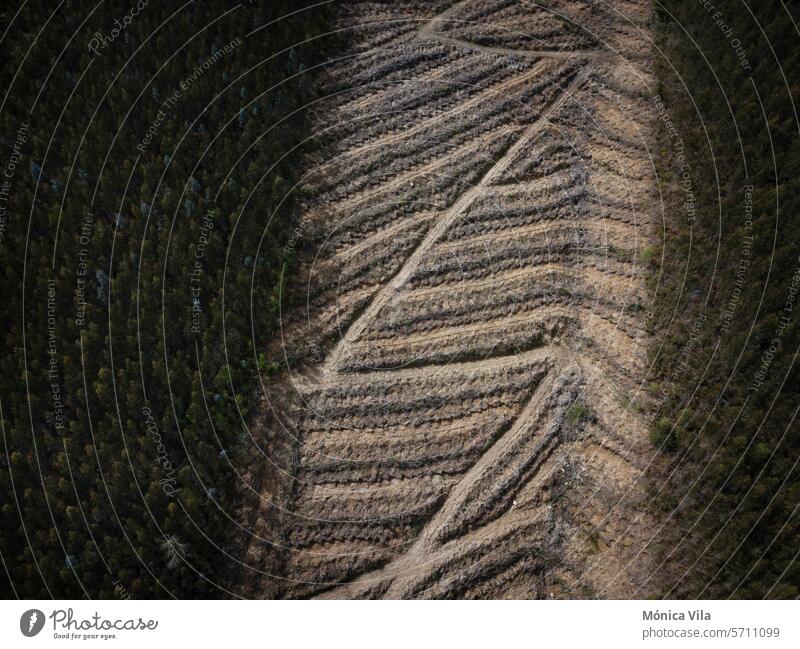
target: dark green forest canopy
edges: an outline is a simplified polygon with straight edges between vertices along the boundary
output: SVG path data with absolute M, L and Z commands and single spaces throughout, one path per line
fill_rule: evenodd
M 665 198 L 663 250 L 653 251 L 656 343 L 651 351 L 657 378 L 652 387 L 661 405 L 652 432 L 653 441 L 671 455 L 670 478 L 654 487 L 662 505 L 689 535 L 664 550 L 664 558 L 675 569 L 668 587 L 672 596 L 795 598 L 800 594 L 800 568 L 796 554 L 800 545 L 799 425 L 796 416 L 800 400 L 799 349 L 800 229 L 800 144 L 798 114 L 800 76 L 796 2 L 684 2 L 656 1 L 658 48 L 656 59 L 660 91 L 657 157 L 662 192 Z
M 4 175 L 0 198 L 3 277 L 2 432 L 0 490 L 2 495 L 0 595 L 27 597 L 183 597 L 226 596 L 224 586 L 240 568 L 231 549 L 235 489 L 253 451 L 245 426 L 263 346 L 275 325 L 282 270 L 289 259 L 283 251 L 294 225 L 303 141 L 308 135 L 308 103 L 314 99 L 316 68 L 325 61 L 327 10 L 310 2 L 142 2 L 137 3 L 27 2 L 22 10 L 4 6 L 2 138 Z

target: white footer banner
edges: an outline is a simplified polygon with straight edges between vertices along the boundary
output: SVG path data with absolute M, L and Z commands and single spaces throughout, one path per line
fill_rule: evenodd
M 729 601 L 677 602 L 652 601 L 360 602 L 326 601 L 46 601 L 0 601 L 0 647 L 86 646 L 100 644 L 116 647 L 245 647 L 334 649 L 339 648 L 402 649 L 482 647 L 639 647 L 656 646 L 713 647 L 800 647 L 800 601 Z

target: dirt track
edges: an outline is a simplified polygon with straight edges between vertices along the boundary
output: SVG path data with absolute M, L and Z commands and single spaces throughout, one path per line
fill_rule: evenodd
M 307 181 L 319 198 L 305 208 L 301 225 L 311 255 L 305 270 L 309 296 L 304 312 L 286 314 L 282 343 L 270 352 L 288 366 L 283 379 L 268 388 L 254 432 L 263 439 L 264 467 L 249 476 L 254 490 L 245 512 L 253 524 L 247 545 L 246 594 L 270 597 L 625 597 L 650 576 L 651 556 L 637 552 L 653 523 L 640 508 L 642 471 L 649 457 L 643 382 L 646 372 L 644 316 L 648 303 L 640 254 L 653 238 L 655 183 L 648 151 L 652 81 L 649 70 L 648 1 L 528 3 L 522 0 L 351 2 L 341 9 L 341 28 L 350 26 L 351 52 L 329 70 L 329 97 L 316 109 L 317 127 L 327 136 Z

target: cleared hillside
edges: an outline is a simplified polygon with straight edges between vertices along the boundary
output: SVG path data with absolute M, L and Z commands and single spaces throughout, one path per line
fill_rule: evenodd
M 265 386 L 261 412 L 251 426 L 264 454 L 247 477 L 245 594 L 272 597 L 617 597 L 651 592 L 653 522 L 644 509 L 643 471 L 654 453 L 647 440 L 649 406 L 641 385 L 647 376 L 644 314 L 648 308 L 643 262 L 661 216 L 649 146 L 654 114 L 647 1 L 605 3 L 472 0 L 464 2 L 351 2 L 337 11 L 347 51 L 326 69 L 327 96 L 314 106 L 317 154 L 299 192 L 316 197 L 304 204 L 298 238 L 306 298 L 301 306 L 283 312 L 281 340 L 267 354 L 284 371 Z

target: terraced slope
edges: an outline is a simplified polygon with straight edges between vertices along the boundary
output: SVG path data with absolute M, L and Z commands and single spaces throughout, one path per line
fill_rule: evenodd
M 639 256 L 653 235 L 654 178 L 648 151 L 648 2 L 527 2 L 523 0 L 469 0 L 462 2 L 350 2 L 341 8 L 341 26 L 351 38 L 351 51 L 330 68 L 329 95 L 317 108 L 319 155 L 306 181 L 318 198 L 304 210 L 301 237 L 312 253 L 305 271 L 309 296 L 303 312 L 286 313 L 282 346 L 270 351 L 287 366 L 283 379 L 266 387 L 263 414 L 254 424 L 264 448 L 264 472 L 250 475 L 247 594 L 273 597 L 543 597 L 624 596 L 648 578 L 650 557 L 637 551 L 653 523 L 639 508 L 642 469 L 647 461 L 646 425 L 635 403 L 646 371 L 643 313 L 647 306 Z

